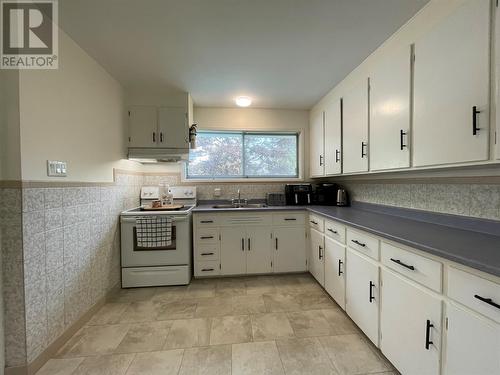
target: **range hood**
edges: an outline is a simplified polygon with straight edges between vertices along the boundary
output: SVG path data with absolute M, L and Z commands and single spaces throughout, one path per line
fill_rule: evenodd
M 128 159 L 130 160 L 137 161 L 143 163 L 173 162 L 177 162 L 187 160 L 189 152 L 189 148 L 128 148 Z

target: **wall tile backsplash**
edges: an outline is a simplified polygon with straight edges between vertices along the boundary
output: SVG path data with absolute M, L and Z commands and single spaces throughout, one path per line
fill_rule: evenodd
M 370 203 L 381 204 L 444 213 L 489 219 L 500 220 L 500 185 L 460 184 L 387 184 L 365 183 L 341 183 L 349 192 L 352 200 Z
M 118 285 L 120 279 L 119 230 L 119 212 L 139 205 L 139 193 L 143 180 L 141 175 L 116 173 L 116 184 L 104 184 L 100 186 L 54 187 L 1 189 L 2 229 L 2 245 L 4 285 L 4 301 L 7 308 L 5 320 L 10 323 L 6 326 L 6 362 L 8 367 L 21 366 L 31 362 L 69 327 L 74 323 L 109 291 Z

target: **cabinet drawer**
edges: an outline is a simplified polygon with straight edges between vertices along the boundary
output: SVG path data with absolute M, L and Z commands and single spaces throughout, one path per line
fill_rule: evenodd
M 302 212 L 288 212 L 290 213 L 285 213 L 273 214 L 273 225 L 286 226 L 300 225 L 304 225 L 305 223 L 305 214 Z
M 201 244 L 216 243 L 219 241 L 219 230 L 216 228 L 198 228 L 196 231 L 196 243 L 197 245 Z
M 350 228 L 347 228 L 347 245 L 352 248 L 357 250 L 362 253 L 376 260 L 380 259 L 379 258 L 379 240 L 365 233 L 354 230 Z
M 199 261 L 218 261 L 220 258 L 220 250 L 218 242 L 217 244 L 205 244 L 196 246 L 195 251 L 195 258 Z
M 405 276 L 437 292 L 442 292 L 442 264 L 438 262 L 383 242 L 381 244 L 381 260 L 384 265 Z
M 195 215 L 194 216 L 194 221 L 195 225 L 199 227 L 202 226 L 216 226 L 218 225 L 219 217 L 213 214 L 197 214 Z
M 495 283 L 478 276 L 469 273 L 449 266 L 448 271 L 448 296 L 460 303 L 495 321 L 500 323 L 500 284 Z
M 328 220 L 325 220 L 324 224 L 325 230 L 325 234 L 329 237 L 341 243 L 345 244 L 345 239 L 346 227 L 343 225 L 339 223 L 332 221 Z
M 324 219 L 316 215 L 310 214 L 309 217 L 309 223 L 310 227 L 322 233 L 323 233 L 324 229 Z
M 205 261 L 201 262 L 196 262 L 195 265 L 195 276 L 209 276 L 220 275 L 220 265 L 219 261 Z

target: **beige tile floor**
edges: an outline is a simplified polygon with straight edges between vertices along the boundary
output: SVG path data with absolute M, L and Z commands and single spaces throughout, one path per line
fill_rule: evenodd
M 275 374 L 346 374 L 398 374 L 393 368 L 309 274 L 195 280 L 188 286 L 122 290 L 94 315 L 91 320 L 70 339 L 54 358 L 47 362 L 37 375 L 174 375 Z

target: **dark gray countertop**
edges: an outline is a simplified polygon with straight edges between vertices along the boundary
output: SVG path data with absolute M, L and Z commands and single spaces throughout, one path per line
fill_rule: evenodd
M 262 208 L 216 209 L 212 208 L 213 203 L 199 205 L 192 212 L 263 211 L 306 210 L 343 223 L 350 226 L 411 247 L 500 277 L 500 222 L 482 219 L 462 218 L 456 216 L 431 213 L 414 210 L 400 209 L 393 209 L 383 205 L 381 210 L 374 205 L 359 204 L 352 207 L 318 206 L 273 206 Z M 487 228 L 484 232 L 477 228 Z

